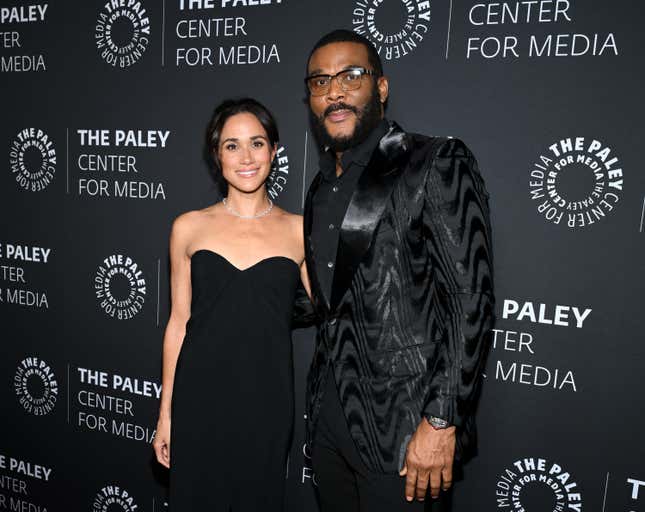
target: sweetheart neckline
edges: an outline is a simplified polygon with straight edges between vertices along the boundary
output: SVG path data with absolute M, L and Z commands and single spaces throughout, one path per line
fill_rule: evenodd
M 213 254 L 221 259 L 225 262 L 230 266 L 239 272 L 245 272 L 259 265 L 264 262 L 274 259 L 284 259 L 289 261 L 295 265 L 299 271 L 300 265 L 296 261 L 291 258 L 287 256 L 281 255 L 277 255 L 271 256 L 261 259 L 249 266 L 242 269 L 235 265 L 225 257 L 219 253 L 209 249 L 203 248 L 204 249 L 199 249 L 193 252 L 189 259 L 190 259 L 192 263 L 192 259 L 197 253 L 202 252 Z

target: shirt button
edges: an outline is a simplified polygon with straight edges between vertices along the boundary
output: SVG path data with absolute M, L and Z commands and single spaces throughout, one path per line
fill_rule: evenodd
M 328 228 L 330 229 L 328 230 L 333 230 L 335 228 L 334 224 L 329 224 Z
M 339 189 L 338 186 L 334 185 L 332 188 L 333 193 L 334 192 L 338 192 Z
M 333 262 L 329 261 L 327 264 L 328 268 L 331 268 L 329 269 L 333 268 L 334 264 Z
M 336 324 L 336 318 L 331 318 L 329 321 L 329 325 L 333 325 L 332 326 Z

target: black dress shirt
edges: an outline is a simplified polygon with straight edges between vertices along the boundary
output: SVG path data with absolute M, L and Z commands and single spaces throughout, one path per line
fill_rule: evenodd
M 369 161 L 380 140 L 388 132 L 389 124 L 384 118 L 362 143 L 344 152 L 341 158 L 341 167 L 343 171 L 340 176 L 336 176 L 336 158 L 334 153 L 329 150 L 323 151 L 320 158 L 320 172 L 323 178 L 318 189 L 312 199 L 312 221 L 311 244 L 318 278 L 322 289 L 329 301 L 330 299 L 338 245 L 339 230 L 358 180 Z

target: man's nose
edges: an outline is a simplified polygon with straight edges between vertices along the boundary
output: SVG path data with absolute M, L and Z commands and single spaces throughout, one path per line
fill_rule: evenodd
M 344 91 L 340 85 L 337 77 L 334 77 L 330 83 L 329 90 L 327 94 L 327 99 L 330 101 L 336 101 L 344 97 Z

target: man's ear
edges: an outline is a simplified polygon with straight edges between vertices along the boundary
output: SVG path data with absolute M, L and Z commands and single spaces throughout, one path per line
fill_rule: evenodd
M 387 77 L 382 76 L 377 79 L 377 88 L 379 92 L 379 97 L 381 104 L 385 104 L 389 95 L 389 83 Z

